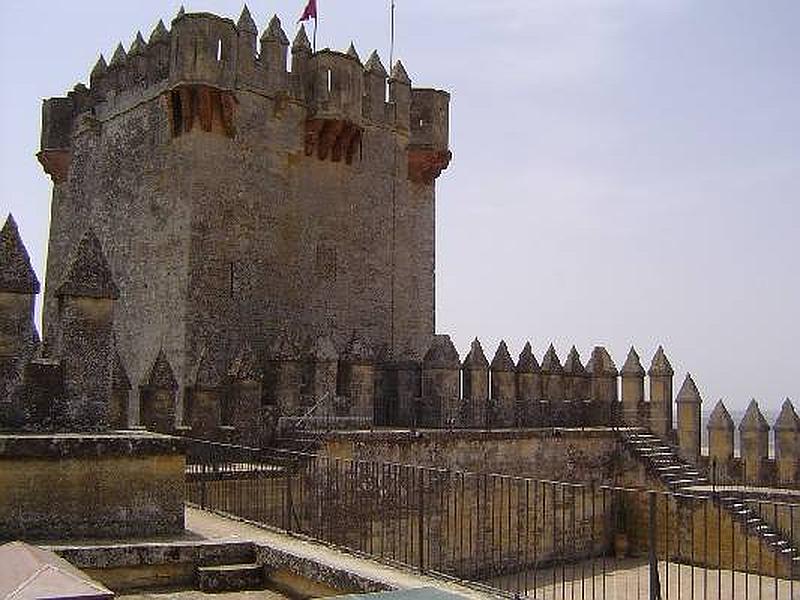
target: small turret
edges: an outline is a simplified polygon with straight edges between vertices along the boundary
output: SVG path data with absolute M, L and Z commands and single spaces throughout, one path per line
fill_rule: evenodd
M 376 123 L 380 123 L 385 122 L 386 114 L 386 87 L 387 73 L 381 61 L 377 51 L 373 51 L 364 66 L 365 70 L 364 75 L 364 87 L 365 93 L 364 116 L 369 120 Z
M 757 402 L 753 399 L 749 404 L 745 414 L 739 426 L 740 442 L 740 450 L 745 476 L 745 481 L 749 483 L 760 483 L 764 469 L 764 463 L 769 455 L 769 425 L 761 412 Z
M 523 425 L 528 426 L 538 424 L 539 410 L 539 403 L 542 398 L 542 382 L 540 366 L 533 353 L 530 342 L 526 342 L 519 356 L 516 368 L 517 385 L 519 404 L 519 416 Z
M 622 400 L 623 414 L 625 422 L 631 425 L 639 425 L 639 407 L 644 403 L 644 385 L 645 371 L 641 365 L 640 358 L 634 347 L 631 347 L 621 371 L 622 385 Z
M 140 391 L 140 423 L 149 430 L 164 433 L 172 433 L 176 426 L 176 413 L 178 384 L 171 365 L 162 346 L 159 351 L 151 367 L 147 378 Z
M 338 366 L 339 355 L 335 345 L 329 336 L 318 336 L 312 342 L 307 352 L 308 385 L 307 390 L 308 397 L 304 400 L 306 405 L 313 406 L 326 397 L 331 404 L 336 393 Z
M 222 420 L 223 424 L 234 428 L 234 440 L 244 445 L 258 445 L 262 443 L 261 434 L 263 426 L 261 409 L 263 392 L 263 375 L 259 360 L 251 346 L 245 342 L 240 347 L 228 369 L 228 377 L 230 384 L 230 395 L 222 410 Z
M 270 90 L 286 89 L 286 70 L 289 41 L 278 17 L 274 14 L 261 38 L 260 62 L 267 75 L 267 85 Z
M 0 405 L 9 400 L 11 390 L 21 379 L 24 366 L 34 354 L 39 340 L 33 320 L 35 300 L 40 288 L 39 282 L 31 265 L 28 253 L 20 237 L 17 224 L 10 213 L 0 231 Z M 0 420 L 4 411 L 0 410 Z
M 775 439 L 775 453 L 777 462 L 779 481 L 784 484 L 796 484 L 798 480 L 798 469 L 800 465 L 800 420 L 790 400 L 787 397 L 782 406 L 781 411 L 774 425 Z
M 355 47 L 354 42 L 351 41 L 351 42 L 346 52 L 347 55 L 352 58 L 361 63 L 361 60 L 359 55 Z
M 550 404 L 552 408 L 562 403 L 565 398 L 565 394 L 563 376 L 563 368 L 552 343 L 551 343 L 542 360 L 541 368 L 543 391 L 543 396 Z
M 171 42 L 171 67 L 170 76 L 172 86 L 183 85 L 205 85 L 220 90 L 229 90 L 233 88 L 236 76 L 236 49 L 238 42 L 238 32 L 232 20 L 207 13 L 191 13 L 178 16 L 172 23 Z
M 56 292 L 59 300 L 59 337 L 57 349 L 63 363 L 65 401 L 66 405 L 65 424 L 70 428 L 77 431 L 102 430 L 110 427 L 110 406 L 113 364 L 113 316 L 114 302 L 120 295 L 99 241 L 92 231 L 88 230 L 73 252 L 61 283 Z
M 108 65 L 106 77 L 108 84 L 108 90 L 121 90 L 129 88 L 127 69 L 127 54 L 121 42 L 118 44 Z
M 375 375 L 374 352 L 369 342 L 354 332 L 346 346 L 340 358 L 340 395 L 349 399 L 351 416 L 355 416 L 372 422 L 373 417 L 375 394 Z
M 189 398 L 188 422 L 192 431 L 192 435 L 206 439 L 217 437 L 222 420 L 223 379 L 215 360 L 206 345 L 200 351 L 197 362 L 195 375 Z
M 574 344 L 571 348 L 563 367 L 564 376 L 565 400 L 572 402 L 581 402 L 589 399 L 589 376 L 582 362 L 579 354 Z
M 396 127 L 401 130 L 408 131 L 410 124 L 411 96 L 411 80 L 406 71 L 401 61 L 398 60 L 392 68 L 391 75 L 388 83 L 389 87 L 389 100 L 392 105 L 393 111 L 393 121 Z
M 728 465 L 732 462 L 734 453 L 734 423 L 722 400 L 719 400 L 709 417 L 708 426 L 709 459 L 718 467 L 718 478 L 729 471 Z
M 91 93 L 98 102 L 105 98 L 107 87 L 105 83 L 105 78 L 108 70 L 108 66 L 104 57 L 101 53 L 90 74 L 90 85 Z
M 148 67 L 147 46 L 140 31 L 138 31 L 128 51 L 129 75 L 131 86 L 146 86 L 148 77 Z
M 462 364 L 463 395 L 464 401 L 469 403 L 472 410 L 475 424 L 490 426 L 489 420 L 492 416 L 488 411 L 489 387 L 489 364 L 479 340 L 475 338 L 471 344 L 471 347 Z
M 678 444 L 680 453 L 684 459 L 695 463 L 700 455 L 701 433 L 701 408 L 702 398 L 691 375 L 687 374 L 676 399 L 678 416 Z
M 148 43 L 148 83 L 154 83 L 166 79 L 169 75 L 170 47 L 170 34 L 161 19 L 158 23 L 151 33 Z
M 672 436 L 673 420 L 672 410 L 673 394 L 672 384 L 674 373 L 672 367 L 664 352 L 663 347 L 659 346 L 652 360 L 648 373 L 650 380 L 650 425 L 652 432 L 664 439 L 668 439 Z
M 288 415 L 294 415 L 301 412 L 301 394 L 302 370 L 300 350 L 293 336 L 283 330 L 274 341 L 269 350 L 264 385 L 265 398 L 268 403 L 277 405 L 281 414 Z
M 292 88 L 296 98 L 302 100 L 310 97 L 312 84 L 311 75 L 309 69 L 309 63 L 312 52 L 312 48 L 305 29 L 304 25 L 301 25 L 293 41 L 291 49 L 292 58 L 291 67 Z
M 258 81 L 256 62 L 258 30 L 254 20 L 246 4 L 245 3 L 237 23 L 237 84 L 255 85 Z
M 415 416 L 417 423 L 436 426 L 453 422 L 459 418 L 461 409 L 459 395 L 460 362 L 458 353 L 448 335 L 435 335 L 431 344 L 423 359 L 422 368 L 422 400 L 425 405 L 425 414 Z
M 501 341 L 490 365 L 491 379 L 491 396 L 497 412 L 497 425 L 505 427 L 511 427 L 517 424 L 516 404 L 517 396 L 515 366 L 505 341 Z

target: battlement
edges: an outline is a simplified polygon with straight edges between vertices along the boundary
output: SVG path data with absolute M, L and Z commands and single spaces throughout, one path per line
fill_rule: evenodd
M 364 65 L 352 44 L 346 53 L 326 48 L 313 52 L 302 25 L 291 47 L 291 71 L 287 67 L 289 40 L 278 18 L 274 16 L 260 36 L 246 5 L 238 21 L 208 13 L 178 13 L 168 29 L 160 20 L 146 41 L 138 31 L 127 51 L 120 43 L 107 64 L 102 54 L 91 72 L 89 87 L 79 83 L 67 96 L 44 101 L 40 162 L 56 183 L 65 180 L 69 165 L 70 137 L 85 112 L 102 122 L 142 101 L 166 95 L 173 135 L 184 133 L 199 125 L 203 131 L 235 135 L 237 94 L 248 91 L 276 99 L 276 114 L 288 99 L 306 108 L 305 154 L 317 154 L 320 159 L 344 157 L 349 164 L 366 126 L 388 126 L 402 136 L 409 136 L 409 179 L 430 184 L 448 163 L 449 93 L 430 89 L 414 89 L 403 65 L 398 60 L 389 76 L 375 51 Z

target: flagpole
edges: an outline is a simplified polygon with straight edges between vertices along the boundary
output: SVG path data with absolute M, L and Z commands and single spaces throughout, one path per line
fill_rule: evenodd
M 393 62 L 395 38 L 395 0 L 391 0 L 390 17 L 390 41 L 389 64 L 390 72 L 393 66 Z
M 313 36 L 312 49 L 315 54 L 316 51 L 316 45 L 317 31 L 319 15 L 319 8 L 318 3 L 315 3 L 315 7 L 314 26 Z

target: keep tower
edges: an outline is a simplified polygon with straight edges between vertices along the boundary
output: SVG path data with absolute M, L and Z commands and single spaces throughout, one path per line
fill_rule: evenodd
M 440 90 L 414 88 L 404 66 L 398 61 L 388 75 L 376 52 L 363 64 L 356 51 L 313 50 L 302 27 L 291 45 L 276 16 L 260 34 L 246 7 L 238 21 L 206 13 L 179 13 L 168 29 L 161 21 L 146 41 L 139 33 L 127 51 L 121 44 L 107 63 L 102 56 L 91 72 L 89 87 L 80 83 L 64 97 L 44 100 L 40 163 L 53 180 L 44 333 L 53 352 L 58 343 L 57 292 L 69 257 L 89 227 L 97 236 L 120 290 L 113 335 L 135 386 L 145 384 L 151 365 L 162 349 L 181 387 L 193 383 L 201 353 L 223 373 L 242 346 L 250 346 L 263 358 L 282 330 L 304 343 L 328 335 L 341 353 L 354 334 L 400 358 L 419 359 L 433 340 L 435 180 L 451 160 L 448 145 L 449 94 Z

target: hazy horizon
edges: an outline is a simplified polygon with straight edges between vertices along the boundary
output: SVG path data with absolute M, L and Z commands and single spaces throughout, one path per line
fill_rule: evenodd
M 452 164 L 437 182 L 436 330 L 451 335 L 463 357 L 472 338 L 478 336 L 490 361 L 501 337 L 515 356 L 529 339 L 539 360 L 552 341 L 562 360 L 575 343 L 585 363 L 594 345 L 606 345 L 620 368 L 632 343 L 646 368 L 657 345 L 662 343 L 676 371 L 675 393 L 689 370 L 703 395 L 706 414 L 721 397 L 732 410 L 740 410 L 755 396 L 765 413 L 778 410 L 784 398 L 800 399 L 798 360 L 800 277 L 794 264 L 800 231 L 800 79 L 798 75 L 800 4 L 791 1 L 579 0 L 425 2 L 397 0 L 397 51 L 415 85 L 450 91 Z M 36 161 L 42 98 L 63 95 L 87 75 L 102 51 L 107 60 L 120 40 L 128 47 L 140 28 L 146 38 L 160 17 L 169 25 L 181 2 L 144 0 L 135 3 L 6 1 L 0 6 L 2 67 L 2 213 L 13 212 L 39 278 L 44 279 L 51 183 Z M 346 48 L 352 39 L 364 60 L 375 47 L 388 64 L 388 2 L 319 1 L 318 47 Z M 260 33 L 273 13 L 278 13 L 291 40 L 305 0 L 249 2 Z M 241 1 L 185 1 L 187 12 L 208 11 L 238 19 Z

